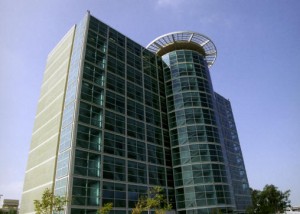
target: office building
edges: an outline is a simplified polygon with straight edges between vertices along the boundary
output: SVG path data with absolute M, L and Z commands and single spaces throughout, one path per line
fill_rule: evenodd
M 15 214 L 19 213 L 19 208 L 18 210 L 19 204 L 19 200 L 11 199 L 4 199 L 3 201 L 2 208 L 0 208 L 0 213 L 3 214 Z
M 69 31 L 48 56 L 34 128 L 25 179 L 21 205 L 21 213 L 30 213 L 34 211 L 33 200 L 40 198 L 45 188 L 50 188 L 58 195 L 66 195 L 70 200 L 64 212 L 74 214 L 95 213 L 99 207 L 108 202 L 112 202 L 114 207 L 111 213 L 120 214 L 130 213 L 141 195 L 145 194 L 150 186 L 163 186 L 166 196 L 173 206 L 173 211 L 180 214 L 201 213 L 223 213 L 244 212 L 251 199 L 248 190 L 248 183 L 239 142 L 229 101 L 214 92 L 211 81 L 209 70 L 216 58 L 216 48 L 210 39 L 198 33 L 192 32 L 177 32 L 164 35 L 156 39 L 145 48 L 92 16 L 88 13 L 80 23 L 72 27 Z

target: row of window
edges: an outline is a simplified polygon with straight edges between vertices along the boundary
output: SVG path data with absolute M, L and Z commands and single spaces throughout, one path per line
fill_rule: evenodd
M 125 100 L 124 96 L 121 96 L 114 93 L 110 91 L 107 91 L 106 98 L 106 108 L 113 110 L 119 113 L 124 114 L 125 112 Z M 132 100 L 128 99 L 127 102 L 127 115 L 134 118 L 139 120 L 144 121 L 144 106 L 141 104 Z M 157 126 L 161 126 L 161 123 L 160 112 L 151 108 L 147 107 L 146 108 L 146 120 L 147 122 Z M 167 118 L 166 114 L 162 114 L 163 118 L 163 120 L 164 128 L 168 129 L 167 122 Z
M 170 66 L 171 65 L 175 63 L 182 62 L 191 62 L 200 64 L 204 66 L 206 65 L 206 61 L 205 61 L 203 56 L 197 52 L 188 50 L 177 50 L 179 51 L 174 51 L 169 53 L 170 62 Z
M 173 164 L 174 166 L 178 165 L 194 163 L 205 162 L 211 161 L 212 162 L 224 162 L 222 150 L 220 145 L 212 144 L 191 144 L 193 145 L 188 145 L 175 148 L 172 149 L 172 156 Z
M 79 115 L 78 121 L 98 128 L 102 128 L 102 122 L 103 118 L 102 108 L 95 106 L 85 102 L 80 102 Z M 125 116 L 117 114 L 106 110 L 105 129 L 116 132 L 120 134 L 125 134 Z M 145 123 L 129 118 L 127 120 L 127 134 L 132 137 L 142 140 L 146 139 L 145 138 Z M 107 98 L 106 107 L 122 114 L 124 114 L 124 97 L 118 95 L 108 91 L 107 94 Z M 127 113 L 129 117 L 132 117 L 144 121 L 144 113 L 143 106 L 140 104 L 130 100 L 128 100 L 127 107 Z M 147 141 L 161 145 L 162 145 L 162 137 L 161 128 L 154 127 L 148 124 L 147 127 Z M 147 122 L 160 127 L 161 124 L 160 119 L 160 113 L 153 109 L 147 107 L 146 120 Z M 166 115 L 163 114 L 164 118 L 164 127 L 167 128 Z
M 117 158 L 106 156 L 104 156 L 103 163 L 103 178 L 111 180 L 120 181 L 126 181 L 126 175 L 127 175 L 127 181 L 129 182 L 146 184 L 147 182 L 147 171 L 145 170 L 146 166 L 145 164 L 136 162 L 130 161 L 127 162 L 127 174 L 126 174 L 125 169 L 126 169 L 125 164 L 125 160 Z M 148 172 L 149 184 L 154 185 L 159 185 L 164 186 L 166 181 L 165 168 L 160 166 L 148 165 Z
M 96 151 L 100 151 L 101 137 L 101 131 L 97 129 L 90 128 L 79 124 L 77 134 L 77 147 L 91 150 Z M 104 152 L 110 154 L 118 156 L 125 157 L 125 137 L 106 132 L 104 135 Z M 139 141 L 132 139 L 127 139 L 127 154 L 128 158 L 130 158 L 142 161 L 146 161 L 146 155 L 145 144 L 143 141 Z M 154 145 L 148 144 L 148 161 L 152 163 L 164 165 L 163 149 Z M 155 127 L 149 127 L 148 135 L 153 137 L 148 137 L 147 140 L 162 146 L 162 144 L 160 129 L 152 129 Z M 166 157 L 167 165 L 171 166 L 171 157 L 170 150 L 166 150 Z M 130 135 L 130 132 L 127 133 Z
M 212 205 L 223 204 L 230 204 L 231 202 L 229 187 L 225 185 L 197 185 L 199 186 L 194 186 L 183 188 L 176 189 L 176 199 L 178 207 L 179 208 L 183 208 L 200 207 Z M 209 213 L 214 213 L 212 212 L 206 212 Z
M 165 80 L 166 82 L 174 78 L 176 78 L 182 76 L 189 76 L 200 77 L 204 79 L 208 79 L 209 78 L 209 74 L 207 68 L 206 70 L 206 65 L 198 64 L 197 63 L 197 62 L 192 63 L 186 62 L 180 62 L 172 61 L 170 67 L 164 67 L 164 72 Z
M 225 168 L 224 170 L 224 165 L 215 164 L 211 164 L 215 169 L 213 169 L 209 168 L 210 164 L 194 164 L 195 165 L 191 165 L 175 168 L 174 169 L 174 182 L 175 186 L 186 186 L 203 184 L 210 183 L 225 183 L 227 182 L 227 178 Z M 188 170 L 193 170 L 194 171 L 190 171 Z
M 170 129 L 186 125 L 197 124 L 203 124 L 216 125 L 216 121 L 215 118 L 214 113 L 211 109 L 197 108 L 187 108 L 189 109 L 184 109 L 169 113 L 169 125 Z
M 125 71 L 125 49 L 119 46 L 114 43 L 110 42 L 108 48 L 108 52 L 107 67 L 108 71 L 110 71 L 124 78 L 126 72 Z M 85 58 L 87 62 L 92 63 L 92 65 L 97 65 L 98 68 L 104 69 L 106 64 L 105 54 L 106 46 L 105 42 L 102 42 L 101 47 L 101 51 L 92 47 L 88 45 L 86 51 Z M 131 73 L 132 69 L 141 70 L 142 65 L 141 64 L 141 58 L 129 52 L 127 54 L 127 59 L 126 63 L 128 64 L 127 68 Z M 157 73 L 156 66 L 150 63 L 145 62 L 143 70 L 145 74 L 147 74 L 157 80 Z M 95 45 L 97 46 L 96 42 L 102 38 L 95 38 L 91 35 L 92 38 L 88 37 L 88 44 Z M 141 72 L 137 80 L 142 77 Z M 163 81 L 162 74 L 160 76 L 161 81 Z M 154 90 L 158 91 L 157 87 L 154 87 Z M 136 84 L 139 84 L 138 80 Z
M 158 91 L 157 86 L 157 82 L 145 75 L 145 87 L 149 90 L 145 90 L 145 101 L 146 105 L 148 105 L 156 109 L 160 110 L 159 101 L 159 97 L 157 93 Z M 125 94 L 125 80 L 121 78 L 110 73 L 107 73 L 107 88 L 123 95 Z M 127 96 L 132 99 L 136 100 L 142 103 L 143 103 L 143 88 L 137 85 L 130 82 L 127 82 Z
M 112 72 L 124 78 L 125 72 L 125 66 L 124 62 L 125 58 L 125 49 L 119 46 L 114 43 L 110 42 L 108 50 L 109 57 L 108 55 L 107 69 Z M 92 31 L 89 31 L 88 42 L 92 47 L 88 46 L 86 53 L 86 60 L 90 62 L 98 65 L 101 61 L 105 64 L 104 54 L 95 49 L 91 48 L 94 47 L 100 49 L 105 53 L 106 47 L 105 39 Z M 138 84 L 142 84 L 141 83 L 142 74 L 138 71 L 142 69 L 141 68 L 140 58 L 137 58 L 133 55 L 129 53 L 127 57 L 128 62 L 126 63 L 134 67 L 127 66 L 128 74 L 127 74 L 130 80 Z M 156 79 L 157 79 L 156 71 L 156 67 L 150 63 L 145 62 L 144 69 L 144 73 L 149 75 Z M 134 78 L 132 78 L 132 72 L 134 72 Z M 154 87 L 156 91 L 157 93 L 157 87 Z M 101 68 L 105 68 L 102 65 Z
M 210 94 L 198 92 L 186 92 L 182 93 L 179 93 L 172 96 L 167 97 L 168 109 L 169 112 L 180 109 L 190 107 L 198 107 L 213 108 L 213 104 L 212 99 Z
M 105 120 L 105 129 L 116 132 L 120 134 L 125 134 L 125 117 L 121 115 L 108 111 L 106 111 Z M 127 118 L 127 135 L 140 140 L 144 140 L 145 138 L 145 125 L 143 122 L 129 118 Z M 155 127 L 149 124 L 147 124 L 147 129 L 146 127 L 147 135 L 147 141 L 160 145 L 162 145 L 163 138 L 162 137 L 162 131 L 160 127 Z M 151 119 L 150 114 L 149 118 Z
M 125 37 L 125 36 L 113 29 L 108 27 L 108 26 L 92 17 L 91 17 L 89 25 L 89 31 L 88 38 L 91 37 L 90 40 L 98 40 L 97 37 L 101 36 L 101 37 L 105 42 L 108 37 L 108 41 L 123 48 L 125 48 L 133 54 L 140 57 L 143 56 L 143 61 L 148 62 L 149 62 L 155 65 L 156 63 L 156 59 L 157 57 L 155 55 L 138 44 L 130 39 Z M 95 45 L 95 42 L 91 44 Z M 97 44 L 96 42 L 96 47 L 98 47 Z
M 146 164 L 132 161 L 127 161 L 127 174 L 125 171 L 126 169 L 125 164 L 126 164 L 125 160 L 113 157 L 107 156 L 103 156 L 103 178 L 111 180 L 120 181 L 126 181 L 126 175 L 128 182 L 137 183 L 147 184 L 147 175 Z M 74 174 L 76 175 L 94 177 L 101 177 L 101 155 L 97 153 L 94 153 L 76 149 L 75 155 Z M 160 166 L 148 165 L 148 171 L 149 183 L 153 185 L 165 185 L 166 176 L 165 173 L 165 168 Z M 158 147 L 152 145 L 148 145 L 148 156 L 149 162 L 164 164 L 163 153 L 162 149 Z M 173 186 L 172 172 L 170 169 L 168 172 L 168 185 Z M 59 166 L 65 163 L 64 160 L 68 160 L 69 155 L 66 155 L 67 159 L 62 157 L 58 163 L 58 168 L 62 168 Z
M 212 126 L 196 125 L 192 125 L 190 126 L 186 126 L 171 130 L 170 133 L 170 138 L 172 146 L 184 145 L 184 144 L 196 142 L 212 142 L 219 143 L 219 135 L 218 130 L 217 128 Z
M 174 79 L 173 80 L 166 83 L 166 92 L 167 96 L 170 95 L 182 92 L 189 91 L 193 91 L 210 93 L 211 89 L 210 89 L 208 81 L 200 78 L 194 77 L 182 77 Z

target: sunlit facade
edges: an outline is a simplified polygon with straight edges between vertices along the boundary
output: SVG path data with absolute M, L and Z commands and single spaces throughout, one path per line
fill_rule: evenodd
M 145 194 L 150 186 L 162 186 L 168 199 L 173 204 L 173 211 L 181 214 L 190 213 L 243 213 L 250 202 L 246 172 L 229 101 L 214 92 L 208 68 L 215 62 L 216 52 L 214 44 L 205 36 L 192 32 L 177 32 L 165 35 L 156 39 L 145 48 L 95 18 L 88 13 L 78 25 L 73 27 L 49 55 L 47 62 L 27 167 L 21 206 L 21 213 L 33 213 L 33 200 L 38 199 L 45 188 L 50 188 L 58 195 L 66 195 L 70 200 L 64 212 L 73 214 L 95 213 L 102 204 L 112 201 L 114 209 L 110 213 L 121 214 L 130 213 L 140 196 Z

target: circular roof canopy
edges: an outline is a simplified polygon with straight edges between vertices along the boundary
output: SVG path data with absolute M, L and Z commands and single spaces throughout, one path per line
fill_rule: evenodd
M 154 40 L 149 44 L 145 47 L 150 51 L 160 56 L 162 56 L 167 53 L 176 50 L 180 50 L 185 49 L 192 50 L 196 51 L 205 56 L 205 58 L 209 67 L 213 65 L 214 61 L 216 60 L 217 52 L 216 48 L 212 41 L 207 37 L 201 34 L 195 32 L 187 31 L 177 31 L 179 32 L 174 32 L 163 35 L 159 37 Z

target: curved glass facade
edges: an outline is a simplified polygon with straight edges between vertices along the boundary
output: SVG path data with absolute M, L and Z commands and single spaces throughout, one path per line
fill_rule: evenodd
M 227 213 L 232 209 L 232 201 L 226 173 L 226 168 L 224 160 L 214 108 L 213 98 L 214 94 L 211 84 L 209 74 L 208 67 L 203 55 L 195 51 L 187 50 L 177 50 L 166 54 L 162 57 L 165 62 L 164 70 L 168 113 L 173 165 L 174 179 L 177 207 L 179 213 L 210 213 L 217 209 Z

